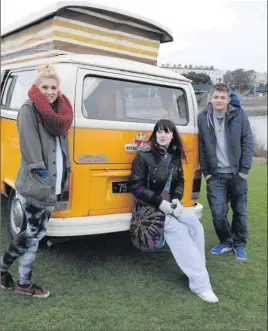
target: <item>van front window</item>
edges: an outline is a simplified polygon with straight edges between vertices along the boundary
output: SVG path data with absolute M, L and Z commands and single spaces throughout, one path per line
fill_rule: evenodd
M 175 88 L 118 80 L 88 76 L 84 79 L 83 90 L 83 107 L 82 111 L 84 116 L 89 119 L 130 122 L 154 123 L 163 118 L 170 119 L 178 125 L 187 125 L 188 121 L 188 112 L 186 94 L 184 90 L 180 88 Z

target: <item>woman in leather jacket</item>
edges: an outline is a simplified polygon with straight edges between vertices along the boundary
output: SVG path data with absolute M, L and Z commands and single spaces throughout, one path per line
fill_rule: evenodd
M 155 212 L 163 215 L 164 231 L 164 238 L 168 245 L 178 265 L 189 279 L 189 286 L 192 291 L 205 301 L 214 303 L 219 301 L 212 290 L 208 273 L 206 267 L 204 240 L 204 230 L 196 215 L 181 204 L 184 188 L 184 176 L 183 172 L 182 161 L 185 157 L 183 146 L 174 123 L 168 120 L 163 119 L 156 123 L 152 134 L 148 141 L 140 145 L 135 159 L 133 160 L 130 181 L 131 192 L 136 197 L 136 203 L 133 213 L 141 206 L 152 206 Z M 166 189 L 166 185 L 170 177 L 168 192 Z

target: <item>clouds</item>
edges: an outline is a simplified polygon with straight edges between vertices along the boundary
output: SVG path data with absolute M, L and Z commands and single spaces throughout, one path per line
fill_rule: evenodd
M 160 52 L 159 61 L 161 63 L 192 64 L 213 65 L 217 68 L 225 70 L 229 69 L 233 70 L 238 68 L 253 69 L 257 71 L 267 71 L 267 6 L 266 2 L 260 1 L 226 1 L 223 3 L 208 4 L 204 7 L 196 5 L 193 10 L 188 13 L 187 18 L 191 23 L 190 27 L 187 23 L 183 33 L 178 29 L 173 28 L 174 34 L 174 43 L 163 45 Z
M 261 71 L 267 70 L 267 1 L 245 1 L 191 0 L 166 0 L 162 1 L 148 0 L 92 0 L 89 2 L 115 7 L 147 17 L 166 26 L 173 34 L 174 42 L 161 45 L 159 63 L 194 64 L 213 65 L 220 69 L 235 69 L 239 67 Z M 40 9 L 40 2 L 33 0 L 1 0 L 1 27 L 3 28 L 18 19 Z M 46 6 L 55 2 L 54 0 L 47 0 L 42 4 Z

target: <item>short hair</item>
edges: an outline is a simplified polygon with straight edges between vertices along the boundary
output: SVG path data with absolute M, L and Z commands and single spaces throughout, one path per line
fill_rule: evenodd
M 55 79 L 57 82 L 59 86 L 60 83 L 60 79 L 58 74 L 55 69 L 53 65 L 41 65 L 36 68 L 37 74 L 37 76 L 35 82 L 38 85 L 43 78 L 48 78 Z
M 226 92 L 229 97 L 231 92 L 230 90 L 228 86 L 229 85 L 227 85 L 223 83 L 218 83 L 214 85 L 213 85 L 210 92 L 210 96 L 214 93 L 212 92 L 218 91 L 222 92 Z

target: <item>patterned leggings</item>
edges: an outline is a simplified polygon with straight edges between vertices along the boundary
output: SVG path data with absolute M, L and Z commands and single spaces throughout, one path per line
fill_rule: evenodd
M 22 285 L 29 285 L 31 282 L 31 277 L 33 265 L 40 240 L 45 236 L 46 232 L 47 223 L 54 208 L 55 207 L 42 207 L 30 204 L 23 196 L 17 194 L 17 197 L 21 203 L 23 209 L 26 217 L 27 222 L 27 226 L 25 230 L 14 237 L 12 242 L 4 253 L 1 257 L 0 266 L 1 272 L 6 272 L 17 258 L 19 257 L 19 276 L 18 283 Z

